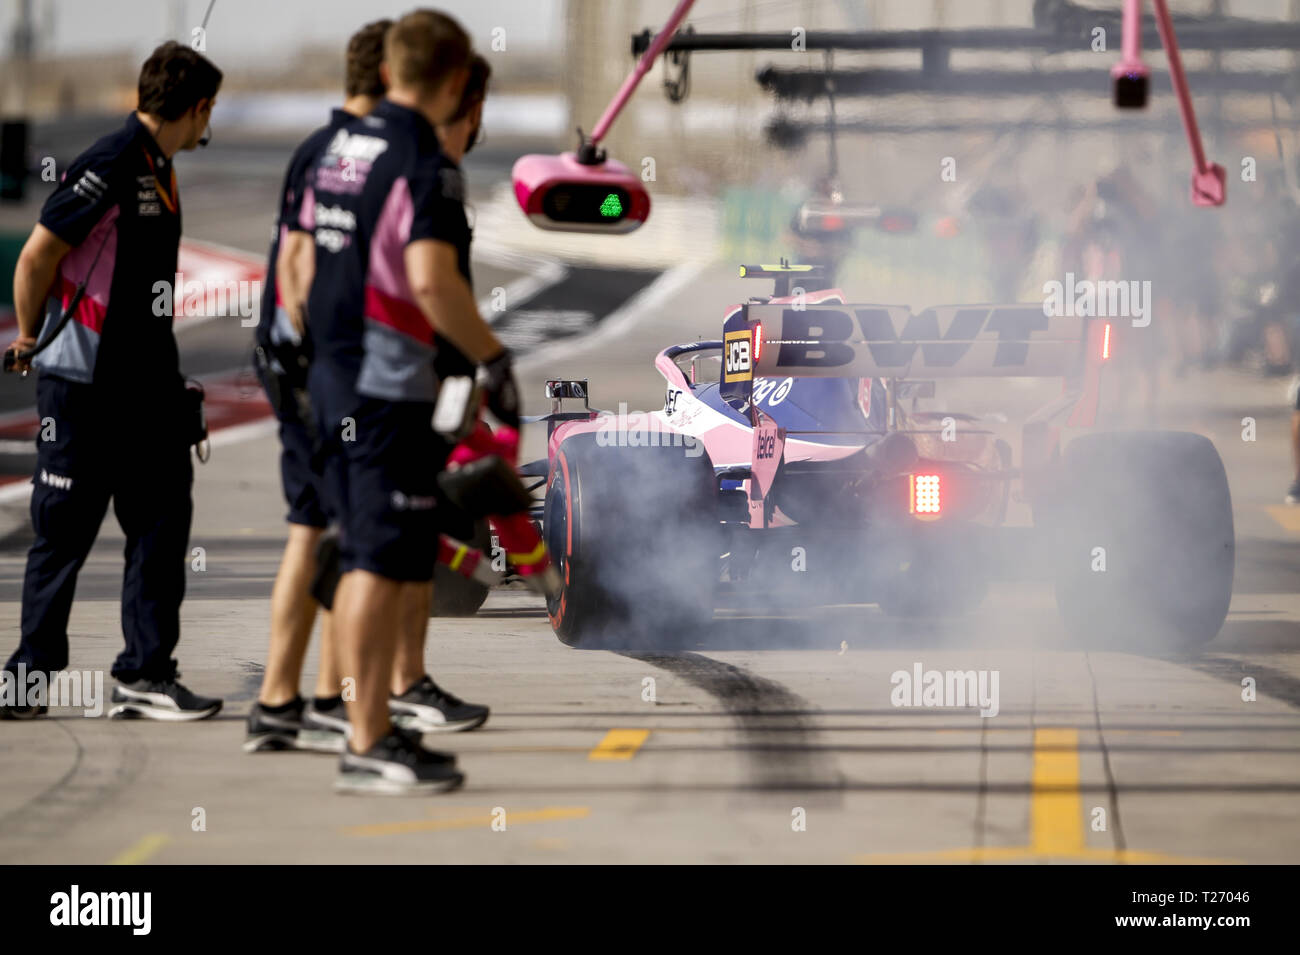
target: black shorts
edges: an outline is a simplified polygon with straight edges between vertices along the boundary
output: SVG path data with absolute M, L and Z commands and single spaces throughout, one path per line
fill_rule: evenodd
M 263 384 L 279 424 L 279 436 L 282 450 L 280 464 L 283 493 L 290 509 L 285 517 L 289 523 L 324 529 L 331 521 L 325 505 L 321 477 L 313 467 L 316 448 L 313 429 L 303 417 L 303 412 L 293 390 L 287 387 L 276 389 L 269 388 L 263 371 Z
M 364 570 L 393 581 L 432 581 L 442 518 L 447 508 L 440 495 L 437 479 L 452 448 L 431 429 L 432 404 L 413 402 L 395 402 L 359 397 L 340 413 L 322 416 L 321 426 L 330 430 L 324 462 L 325 482 L 330 509 L 339 508 L 341 571 Z

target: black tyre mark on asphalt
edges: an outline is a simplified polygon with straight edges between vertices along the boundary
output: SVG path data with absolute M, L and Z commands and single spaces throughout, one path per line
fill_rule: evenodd
M 226 694 L 225 698 L 226 702 L 249 702 L 255 700 L 259 694 L 263 678 L 264 668 L 263 664 L 250 661 L 239 661 L 239 668 L 241 675 L 241 686 L 233 693 Z
M 1239 690 L 1242 677 L 1252 677 L 1256 682 L 1256 692 L 1285 702 L 1294 707 L 1300 708 L 1300 679 L 1281 671 L 1244 660 L 1215 656 L 1206 656 L 1197 658 L 1163 658 L 1170 662 L 1190 667 L 1212 676 L 1237 684 Z
M 131 730 L 119 724 L 110 725 L 106 719 L 86 719 L 74 717 L 45 719 L 40 722 L 56 727 L 70 738 L 75 748 L 72 765 L 60 779 L 25 802 L 0 816 L 0 856 L 8 863 L 37 862 L 43 844 L 55 839 L 67 839 L 69 830 L 108 806 L 139 777 L 148 760 L 147 748 Z
M 697 653 L 662 654 L 622 651 L 620 655 L 643 662 L 680 677 L 716 699 L 730 716 L 743 744 L 737 750 L 745 754 L 750 780 L 736 789 L 757 792 L 804 791 L 835 794 L 832 803 L 838 805 L 843 778 L 831 756 L 815 746 L 818 732 L 811 722 L 816 709 L 781 684 L 741 668 Z M 796 734 L 793 742 L 787 736 L 778 747 L 771 746 L 768 733 Z
M 1096 676 L 1092 666 L 1091 654 L 1084 653 L 1084 658 L 1091 684 L 1091 694 L 1095 725 L 1109 795 L 1110 817 L 1110 829 L 1113 834 L 1114 848 L 1121 852 L 1127 849 L 1119 804 L 1118 787 L 1113 771 L 1110 758 L 1110 750 L 1103 727 L 1099 701 Z

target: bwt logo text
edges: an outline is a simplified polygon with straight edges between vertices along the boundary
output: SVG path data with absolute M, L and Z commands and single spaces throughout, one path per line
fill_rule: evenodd
M 176 273 L 174 283 L 163 280 L 154 283 L 152 290 L 155 297 L 152 304 L 153 314 L 157 317 L 179 318 L 200 316 L 221 317 L 240 316 L 242 328 L 256 324 L 256 311 L 262 295 L 262 284 L 259 280 L 248 281 L 186 280 L 182 273 Z

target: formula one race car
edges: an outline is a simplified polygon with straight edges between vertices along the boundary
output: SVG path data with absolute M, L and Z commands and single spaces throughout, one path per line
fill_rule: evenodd
M 908 307 L 846 304 L 839 289 L 806 290 L 819 284 L 819 266 L 742 266 L 741 276 L 776 279 L 776 295 L 729 308 L 720 339 L 671 346 L 654 359 L 667 384 L 664 409 L 644 414 L 594 412 L 586 406 L 586 381 L 549 380 L 548 458 L 521 468 L 546 495 L 534 512 L 564 584 L 547 603 L 553 629 L 564 643 L 581 647 L 660 646 L 690 640 L 706 628 L 722 591 L 739 593 L 746 607 L 799 606 L 799 601 L 875 603 L 892 615 L 951 615 L 975 608 L 992 578 L 1050 575 L 1068 635 L 1087 646 L 1145 647 L 1201 644 L 1216 636 L 1227 614 L 1234 573 L 1233 517 L 1225 471 L 1212 442 L 1192 432 L 1090 432 L 1113 341 L 1109 320 L 1047 315 L 1043 305 L 931 307 L 914 314 Z M 937 378 L 1063 378 L 1063 392 L 1022 421 L 1018 453 L 977 415 L 932 406 Z M 1007 519 L 1011 509 L 1030 515 L 1017 527 Z M 583 410 L 565 411 L 564 400 L 582 398 Z

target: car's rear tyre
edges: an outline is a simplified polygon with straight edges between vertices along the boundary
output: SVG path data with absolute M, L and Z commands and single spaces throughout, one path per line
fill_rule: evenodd
M 475 615 L 487 598 L 490 588 L 483 584 L 468 578 L 444 565 L 440 564 L 435 566 L 433 597 L 431 603 L 431 617 L 466 617 Z M 473 531 L 460 539 L 483 552 L 485 560 L 492 560 L 490 526 L 486 520 L 474 522 L 465 516 L 463 525 L 454 529 L 462 532 Z
M 1223 464 L 1213 444 L 1201 435 L 1178 432 L 1124 432 L 1082 435 L 1068 445 L 1062 457 L 1060 492 L 1045 514 L 1044 529 L 1051 533 L 1057 602 L 1070 640 L 1082 646 L 1151 650 L 1195 647 L 1214 639 L 1223 625 L 1232 593 L 1235 551 L 1231 497 Z
M 553 629 L 560 641 L 574 647 L 659 650 L 691 645 L 711 618 L 718 574 L 720 531 L 713 469 L 706 454 L 689 455 L 686 447 L 621 446 L 614 434 L 604 446 L 590 432 L 565 439 L 552 460 L 544 511 L 545 539 L 562 581 L 562 589 L 547 605 Z

